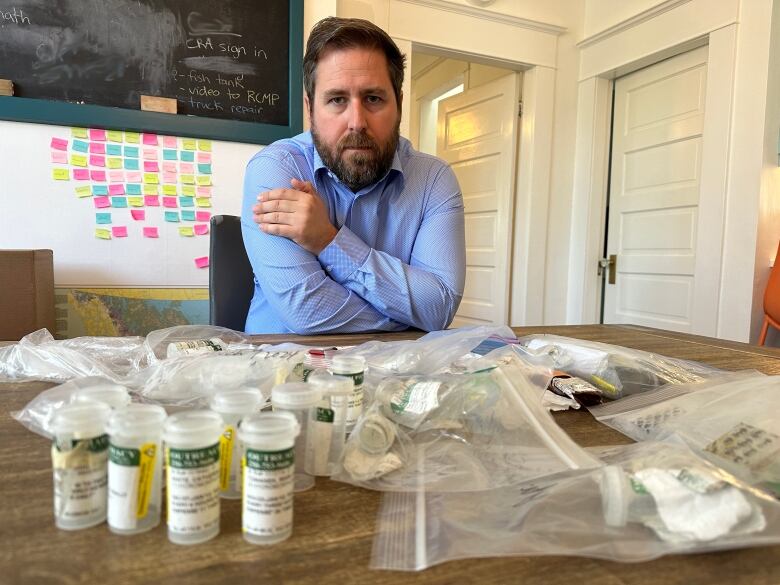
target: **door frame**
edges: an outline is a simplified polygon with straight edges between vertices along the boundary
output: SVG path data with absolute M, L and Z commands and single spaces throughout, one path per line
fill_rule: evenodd
M 709 45 L 700 192 L 714 194 L 700 201 L 699 225 L 711 228 L 697 230 L 697 247 L 696 272 L 707 276 L 696 283 L 696 290 L 711 291 L 706 295 L 696 295 L 705 299 L 695 303 L 692 319 L 693 333 L 716 337 L 722 333 L 720 323 L 724 310 L 721 305 L 725 222 L 734 73 L 736 61 L 737 24 L 730 24 L 689 38 L 660 50 L 644 49 L 648 53 L 634 56 L 631 62 L 619 63 L 604 54 L 592 59 L 585 51 L 590 47 L 602 51 L 614 38 L 582 42 L 581 79 L 579 86 L 574 178 L 567 300 L 567 323 L 597 323 L 599 318 L 602 294 L 602 282 L 597 273 L 597 263 L 604 249 L 606 226 L 606 195 L 609 182 L 609 149 L 611 134 L 613 79 L 704 45 Z M 644 22 L 651 31 L 643 31 L 649 37 L 663 37 L 658 28 L 666 26 L 660 17 L 653 21 Z M 706 270 L 699 271 L 700 263 L 707 263 Z

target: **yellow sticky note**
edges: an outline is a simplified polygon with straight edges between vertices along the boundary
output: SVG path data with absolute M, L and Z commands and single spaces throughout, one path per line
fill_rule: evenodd
M 90 197 L 92 194 L 92 190 L 90 186 L 79 186 L 81 187 L 76 187 L 75 191 L 77 196 L 81 198 L 84 197 Z
M 186 196 L 195 196 L 196 191 L 195 190 L 195 186 L 193 185 L 182 185 L 181 190 L 182 194 Z
M 100 239 L 110 240 L 111 238 L 111 234 L 110 230 L 102 228 L 96 228 L 95 231 L 95 237 L 99 238 Z
M 194 175 L 188 174 L 182 174 L 180 177 L 181 182 L 184 184 L 194 184 L 195 180 Z
M 182 146 L 184 150 L 196 150 L 196 140 L 192 139 L 182 139 Z
M 198 140 L 198 149 L 202 151 L 205 151 L 210 152 L 212 149 L 212 144 L 210 140 Z
M 131 196 L 126 199 L 130 207 L 143 207 L 144 203 L 143 198 L 140 196 Z
M 169 185 L 163 185 L 163 195 L 174 196 L 177 194 L 177 189 L 176 185 L 172 185 L 168 184 Z
M 157 185 L 144 184 L 143 187 L 143 194 L 146 195 L 159 195 L 159 190 Z
M 159 173 L 144 173 L 143 180 L 144 184 L 150 184 L 155 185 L 159 184 Z
M 195 236 L 194 235 L 194 231 L 192 227 L 179 227 L 178 231 L 179 231 L 180 236 L 189 237 Z
M 81 155 L 71 154 L 70 161 L 71 165 L 81 167 L 87 167 L 87 156 Z
M 209 186 L 212 184 L 211 180 L 211 176 L 207 175 L 198 175 L 196 179 L 196 181 L 197 185 L 202 186 Z
M 125 138 L 126 142 L 131 143 L 139 143 L 140 141 L 140 135 L 139 133 L 131 132 L 125 132 Z
M 88 133 L 86 128 L 82 128 L 74 127 L 72 128 L 71 129 L 71 134 L 73 137 L 80 138 L 88 138 Z
M 53 179 L 58 180 L 69 180 L 70 176 L 69 175 L 69 170 L 66 168 L 56 168 L 52 170 L 52 175 Z
M 109 141 L 114 142 L 123 142 L 123 135 L 122 131 L 113 131 L 109 130 L 107 133 L 107 137 Z
M 110 157 L 107 160 L 107 168 L 112 169 L 118 169 L 122 168 L 122 158 Z
M 211 202 L 210 198 L 204 197 L 197 197 L 195 200 L 197 208 L 198 207 L 211 207 Z

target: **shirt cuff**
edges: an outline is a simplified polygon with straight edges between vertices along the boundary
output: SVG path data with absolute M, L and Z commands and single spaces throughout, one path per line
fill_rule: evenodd
M 370 252 L 370 247 L 365 243 L 347 227 L 342 226 L 335 237 L 327 247 L 322 250 L 318 257 L 320 263 L 328 275 L 335 281 L 341 284 L 349 278 L 366 260 Z

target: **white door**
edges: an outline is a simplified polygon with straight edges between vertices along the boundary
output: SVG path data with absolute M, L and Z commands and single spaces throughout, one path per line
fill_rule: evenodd
M 604 323 L 630 323 L 678 331 L 691 331 L 696 296 L 707 293 L 696 288 L 697 270 L 696 256 L 709 251 L 697 250 L 697 231 L 703 227 L 699 225 L 699 205 L 707 63 L 707 46 L 661 62 L 615 81 L 612 158 L 608 215 L 607 256 L 616 255 L 615 284 L 604 281 Z
M 449 163 L 456 175 L 463 194 L 465 209 L 466 265 L 466 279 L 463 299 L 452 326 L 489 323 L 508 324 L 508 316 L 511 256 L 512 208 L 518 122 L 519 84 L 518 73 L 508 75 L 439 102 L 437 129 L 437 155 Z

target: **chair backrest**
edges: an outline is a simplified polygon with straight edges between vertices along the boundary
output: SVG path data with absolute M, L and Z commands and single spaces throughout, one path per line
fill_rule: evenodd
M 239 217 L 230 215 L 216 215 L 211 218 L 210 225 L 209 294 L 210 324 L 224 327 L 243 332 L 250 304 L 254 292 L 254 274 L 244 246 L 241 230 L 241 221 Z
M 780 323 L 780 245 L 779 243 L 777 254 L 775 258 L 775 262 L 770 274 L 766 287 L 764 297 L 764 313 L 777 323 Z

